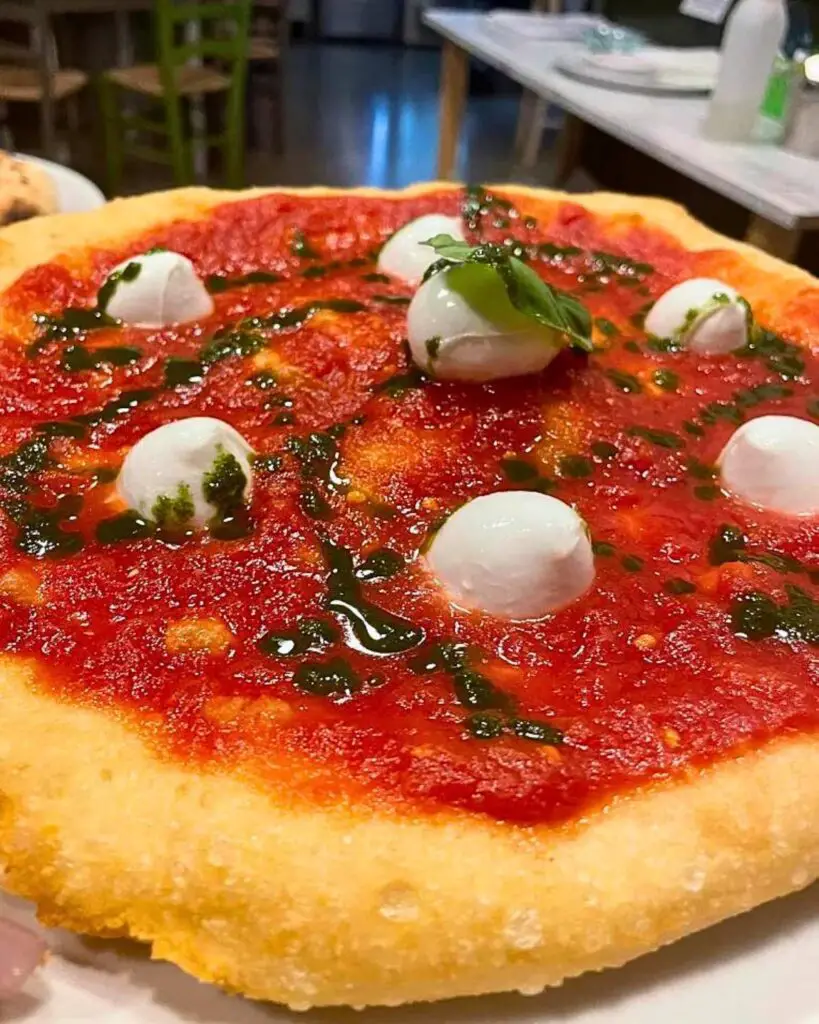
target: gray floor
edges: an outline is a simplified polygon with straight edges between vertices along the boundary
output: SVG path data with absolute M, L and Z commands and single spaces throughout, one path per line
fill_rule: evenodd
M 250 144 L 247 161 L 247 184 L 309 185 L 397 187 L 435 177 L 438 123 L 438 88 L 440 55 L 438 50 L 361 44 L 295 43 L 287 54 L 284 78 L 284 152 L 278 155 L 273 144 L 275 116 L 263 74 L 254 73 L 249 86 Z M 525 174 L 514 163 L 512 150 L 520 95 L 509 83 L 500 83 L 500 89 L 486 93 L 484 77 L 470 96 L 465 121 L 458 177 L 473 181 L 512 180 L 548 183 L 550 176 L 548 138 L 539 167 Z M 140 192 L 170 184 L 167 170 L 133 163 L 126 169 L 127 192 Z M 208 183 L 219 184 L 217 170 L 208 176 Z
M 337 186 L 365 185 L 395 187 L 434 177 L 437 142 L 439 54 L 437 50 L 329 44 L 315 45 L 294 45 L 288 57 L 285 96 L 286 153 L 280 160 L 268 152 L 253 153 L 249 172 L 257 181 L 290 184 L 324 183 Z M 515 92 L 471 96 L 468 106 L 459 171 L 462 177 L 474 180 L 509 177 L 512 170 L 512 148 L 518 103 Z M 254 121 L 265 105 L 263 97 L 254 98 Z

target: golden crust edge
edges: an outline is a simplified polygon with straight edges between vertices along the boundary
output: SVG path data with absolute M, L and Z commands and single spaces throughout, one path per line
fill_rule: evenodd
M 71 706 L 38 693 L 36 670 L 7 657 L 0 663 L 0 853 L 6 888 L 36 901 L 46 922 L 96 934 L 129 934 L 153 944 L 154 954 L 224 987 L 299 1007 L 336 1003 L 387 1004 L 516 989 L 532 991 L 587 970 L 614 966 L 693 931 L 808 884 L 819 876 L 819 848 L 811 824 L 819 813 L 819 739 L 795 736 L 691 774 L 680 782 L 654 786 L 613 802 L 569 828 L 516 828 L 469 815 L 440 814 L 420 819 L 351 807 L 311 810 L 279 805 L 241 778 L 193 772 L 157 759 L 126 724 L 105 713 Z M 166 222 L 203 215 L 214 206 L 276 190 L 225 193 L 194 189 L 116 202 L 91 214 L 54 216 L 12 226 L 0 233 L 0 288 L 29 267 L 60 256 L 82 234 L 84 246 L 111 245 Z M 504 186 L 504 192 L 571 201 L 608 215 L 640 214 L 691 249 L 734 249 L 759 270 L 810 288 L 815 279 L 800 270 L 704 227 L 672 202 L 602 193 L 580 196 Z M 348 194 L 325 189 L 286 190 L 294 194 Z M 449 186 L 433 183 L 410 190 L 416 193 Z M 359 189 L 359 194 L 406 195 Z
M 359 195 L 398 199 L 440 190 L 455 190 L 463 186 L 450 182 L 433 181 L 398 190 L 384 190 L 371 188 L 339 189 L 317 186 L 302 188 L 257 188 L 235 191 L 191 187 L 114 200 L 95 210 L 83 213 L 51 215 L 8 226 L 0 231 L 0 288 L 6 288 L 26 269 L 49 261 L 73 249 L 121 243 L 125 239 L 180 219 L 193 219 L 224 203 L 238 202 L 276 193 L 299 196 Z M 757 269 L 808 287 L 817 285 L 817 280 L 811 274 L 745 243 L 717 233 L 694 218 L 679 204 L 657 197 L 604 192 L 578 194 L 518 185 L 489 185 L 507 194 L 530 198 L 536 201 L 567 201 L 606 215 L 638 215 L 675 238 L 686 248 L 694 251 L 721 249 L 736 252 Z M 77 237 L 82 236 L 82 244 L 78 247 Z
M 5 889 L 35 901 L 45 923 L 91 934 L 126 934 L 152 944 L 153 954 L 229 990 L 293 1006 L 392 1004 L 511 990 L 536 991 L 580 973 L 617 965 L 734 914 L 807 885 L 819 876 L 819 850 L 813 824 L 819 815 L 819 738 L 796 735 L 617 799 L 568 827 L 515 827 L 473 815 L 446 812 L 415 815 L 358 806 L 296 807 L 235 774 L 199 771 L 158 758 L 127 724 L 111 714 L 58 701 L 39 691 L 36 666 L 7 656 L 0 661 L 0 858 Z

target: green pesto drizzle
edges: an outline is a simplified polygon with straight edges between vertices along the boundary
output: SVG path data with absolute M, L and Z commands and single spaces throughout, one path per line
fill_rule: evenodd
M 41 328 L 41 334 L 29 347 L 27 353 L 31 358 L 52 342 L 66 343 L 72 341 L 80 334 L 100 329 L 119 326 L 119 321 L 107 314 L 107 308 L 120 283 L 135 280 L 141 272 L 141 265 L 136 262 L 130 262 L 123 268 L 110 274 L 99 290 L 96 305 L 90 309 L 69 307 L 58 317 L 47 314 L 34 314 L 34 323 Z
M 590 477 L 593 472 L 593 466 L 591 462 L 583 456 L 577 455 L 568 455 L 562 457 L 559 462 L 559 471 L 561 476 L 576 479 L 581 479 Z
M 283 457 L 277 454 L 267 454 L 257 453 L 252 458 L 252 464 L 254 468 L 259 471 L 270 473 L 278 472 L 281 468 L 283 464 Z
M 116 270 L 110 274 L 99 290 L 97 300 L 97 310 L 105 314 L 109 304 L 122 282 L 130 282 L 137 279 L 141 275 L 142 267 L 140 263 L 133 261 L 128 263 L 120 270 Z
M 317 259 L 321 258 L 321 254 L 313 247 L 301 230 L 296 230 L 293 235 L 290 247 L 291 253 L 296 256 L 303 259 Z
M 301 492 L 299 500 L 301 509 L 307 517 L 316 520 L 329 520 L 332 516 L 332 508 L 328 502 L 320 492 L 315 487 L 305 487 Z
M 390 578 L 404 569 L 405 561 L 398 553 L 388 548 L 382 548 L 373 552 L 364 559 L 355 570 L 355 577 L 363 582 L 367 582 Z
M 564 741 L 563 733 L 548 723 L 516 716 L 516 701 L 497 687 L 490 679 L 474 667 L 475 651 L 463 643 L 445 642 L 429 646 L 411 659 L 409 665 L 416 674 L 445 673 L 450 677 L 454 694 L 459 703 L 472 713 L 465 719 L 465 727 L 474 738 L 487 740 L 496 739 L 508 732 L 518 738 L 538 743 L 558 745 Z
M 475 652 L 465 644 L 452 642 L 444 642 L 426 648 L 410 660 L 409 667 L 417 674 L 427 674 L 437 672 L 444 672 L 450 676 L 456 698 L 462 705 L 472 710 L 495 710 L 512 711 L 513 702 L 509 695 L 498 688 L 489 678 L 478 671 L 471 665 Z
M 36 325 L 41 328 L 41 333 L 27 349 L 27 355 L 32 358 L 52 342 L 66 343 L 75 340 L 78 335 L 96 330 L 117 326 L 118 322 L 98 309 L 83 309 L 67 308 L 60 317 L 37 313 L 33 318 Z
M 747 550 L 748 538 L 737 525 L 723 523 L 709 541 L 708 556 L 711 564 L 717 566 L 733 562 L 755 563 L 764 565 L 782 573 L 793 573 L 808 572 L 813 579 L 813 573 L 794 558 L 774 552 L 753 552 Z
M 409 369 L 395 374 L 374 386 L 373 390 L 377 393 L 382 393 L 392 398 L 402 397 L 409 391 L 420 388 L 429 380 L 428 376 L 415 366 L 411 366 Z
M 603 461 L 608 461 L 616 457 L 618 453 L 618 448 L 614 445 L 608 442 L 602 441 L 595 441 L 590 446 L 593 455 Z
M 800 377 L 805 371 L 804 355 L 799 346 L 787 341 L 774 333 L 758 325 L 754 325 L 750 333 L 748 344 L 737 353 L 740 357 L 761 359 L 771 371 L 777 374 L 784 380 L 790 380 Z
M 642 384 L 636 376 L 616 369 L 610 369 L 605 371 L 607 378 L 620 390 L 625 393 L 637 394 L 643 391 Z
M 322 543 L 322 549 L 329 572 L 327 583 L 328 588 L 327 609 L 341 618 L 346 624 L 358 646 L 369 653 L 383 655 L 403 652 L 421 644 L 424 639 L 424 631 L 409 622 L 378 607 L 363 596 L 361 580 L 357 577 L 351 552 L 325 538 Z
M 677 435 L 671 432 L 640 426 L 632 426 L 626 431 L 629 435 L 643 439 L 656 446 L 672 450 L 679 450 L 685 447 L 685 441 Z
M 293 683 L 297 688 L 310 695 L 344 700 L 348 699 L 361 689 L 362 681 L 346 659 L 335 657 L 324 663 L 318 662 L 305 662 L 296 669 L 293 678 Z
M 524 458 L 516 457 L 506 457 L 501 460 L 500 465 L 501 470 L 508 481 L 526 489 L 538 491 L 542 493 L 549 493 L 557 487 L 556 482 L 542 475 L 539 468 Z
M 265 337 L 259 332 L 266 329 L 276 331 L 301 326 L 317 312 L 324 310 L 341 313 L 354 313 L 367 309 L 362 303 L 345 298 L 315 301 L 270 315 L 246 318 L 231 328 L 218 331 L 200 353 L 200 358 L 206 366 L 230 357 L 245 357 L 258 352 L 267 345 Z
M 267 371 L 260 371 L 255 373 L 248 379 L 247 383 L 256 388 L 262 391 L 274 389 L 278 386 L 278 379 L 274 373 Z
M 199 360 L 175 356 L 171 356 L 166 359 L 164 366 L 164 376 L 163 383 L 166 388 L 172 388 L 185 385 L 199 383 L 204 379 L 205 370 L 203 365 Z
M 111 544 L 148 537 L 154 533 L 154 524 L 133 510 L 127 510 L 115 516 L 101 521 L 96 526 L 96 539 L 103 544 Z
M 324 431 L 326 432 L 314 432 L 305 436 L 290 436 L 285 443 L 285 448 L 298 462 L 303 480 L 320 480 L 326 485 L 338 490 L 346 489 L 347 481 L 340 477 L 337 471 L 340 457 L 336 432 Z
M 17 528 L 15 546 L 22 552 L 35 558 L 62 557 L 76 553 L 83 547 L 84 541 L 80 534 L 64 529 L 64 524 L 76 519 L 82 505 L 82 497 L 78 495 L 65 495 L 55 506 L 45 507 L 34 505 L 26 496 L 34 484 L 31 478 L 49 465 L 49 444 L 55 432 L 49 432 L 23 442 L 12 452 L 0 458 L 0 487 L 11 494 L 0 498 L 0 506 Z
M 63 350 L 60 361 L 61 368 L 73 372 L 98 368 L 106 364 L 117 366 L 123 366 L 131 364 L 139 360 L 142 355 L 142 350 L 133 346 L 116 346 L 91 348 L 78 344 L 73 344 Z
M 670 370 L 664 369 L 658 369 L 652 373 L 652 382 L 663 390 L 669 392 L 675 392 L 679 390 L 680 379 L 677 373 Z
M 177 531 L 184 527 L 193 517 L 195 512 L 193 497 L 190 487 L 184 483 L 179 483 L 176 494 L 160 495 L 156 500 L 151 511 L 151 517 L 159 528 L 170 531 Z
M 602 317 L 595 318 L 594 323 L 598 330 L 606 337 L 616 337 L 619 333 L 619 329 L 612 321 Z
M 238 277 L 230 277 L 222 275 L 211 275 L 206 280 L 206 288 L 213 294 L 218 294 L 233 289 L 256 284 L 275 284 L 285 279 L 280 275 L 262 270 L 257 270 Z
M 696 587 L 694 583 L 686 579 L 679 577 L 674 577 L 665 581 L 663 588 L 669 595 L 680 596 L 690 594 L 696 592 Z
M 473 185 L 465 188 L 461 211 L 467 227 L 470 231 L 477 232 L 481 231 L 483 219 L 490 214 L 496 217 L 498 213 L 511 219 L 511 214 L 518 215 L 511 202 L 490 192 L 480 185 Z
M 764 593 L 753 591 L 740 595 L 733 600 L 730 607 L 731 627 L 736 634 L 751 641 L 774 637 L 787 642 L 802 641 L 812 645 L 819 645 L 819 603 L 802 589 L 791 584 L 785 584 L 786 600 L 782 605 Z
M 294 631 L 269 631 L 262 636 L 257 645 L 263 654 L 279 657 L 287 657 L 322 652 L 330 645 L 340 640 L 340 632 L 333 622 L 317 618 L 308 618 L 302 620 Z
M 219 539 L 236 539 L 246 535 L 252 530 L 247 505 L 244 497 L 248 481 L 239 461 L 233 454 L 222 449 L 218 453 L 210 470 L 204 474 L 202 489 L 204 498 L 217 511 L 207 525 L 212 536 Z

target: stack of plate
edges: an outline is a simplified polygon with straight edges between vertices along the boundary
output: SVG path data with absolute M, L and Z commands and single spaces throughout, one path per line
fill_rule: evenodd
M 623 90 L 653 93 L 708 93 L 714 88 L 719 70 L 719 51 L 715 49 L 689 49 L 654 47 L 648 46 L 634 53 L 576 53 L 559 60 L 556 65 L 564 73 L 590 83 Z

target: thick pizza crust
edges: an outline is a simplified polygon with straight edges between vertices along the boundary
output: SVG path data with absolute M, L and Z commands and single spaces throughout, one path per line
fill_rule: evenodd
M 343 805 L 330 809 L 298 806 L 238 775 L 197 773 L 159 758 L 124 718 L 55 700 L 43 693 L 33 663 L 5 655 L 0 661 L 0 860 L 5 888 L 37 901 L 43 921 L 96 935 L 127 934 L 152 943 L 154 954 L 224 987 L 301 1008 L 325 1004 L 387 1004 L 515 989 L 532 992 L 576 974 L 617 964 L 778 895 L 806 886 L 819 876 L 819 738 L 795 735 L 615 800 L 568 826 L 522 828 L 467 814 L 418 815 Z M 5 287 L 26 267 L 52 259 L 81 238 L 84 245 L 114 244 L 168 220 L 200 216 L 214 205 L 242 195 L 187 190 L 114 203 L 96 213 L 35 221 L 0 232 L 0 286 Z M 623 196 L 581 196 L 583 205 L 628 219 L 638 212 L 694 249 L 737 248 L 756 271 L 742 278 L 770 296 L 772 275 L 778 292 L 816 287 L 809 275 L 735 242 L 714 235 L 670 203 Z M 555 194 L 506 189 L 521 196 L 553 198 Z

